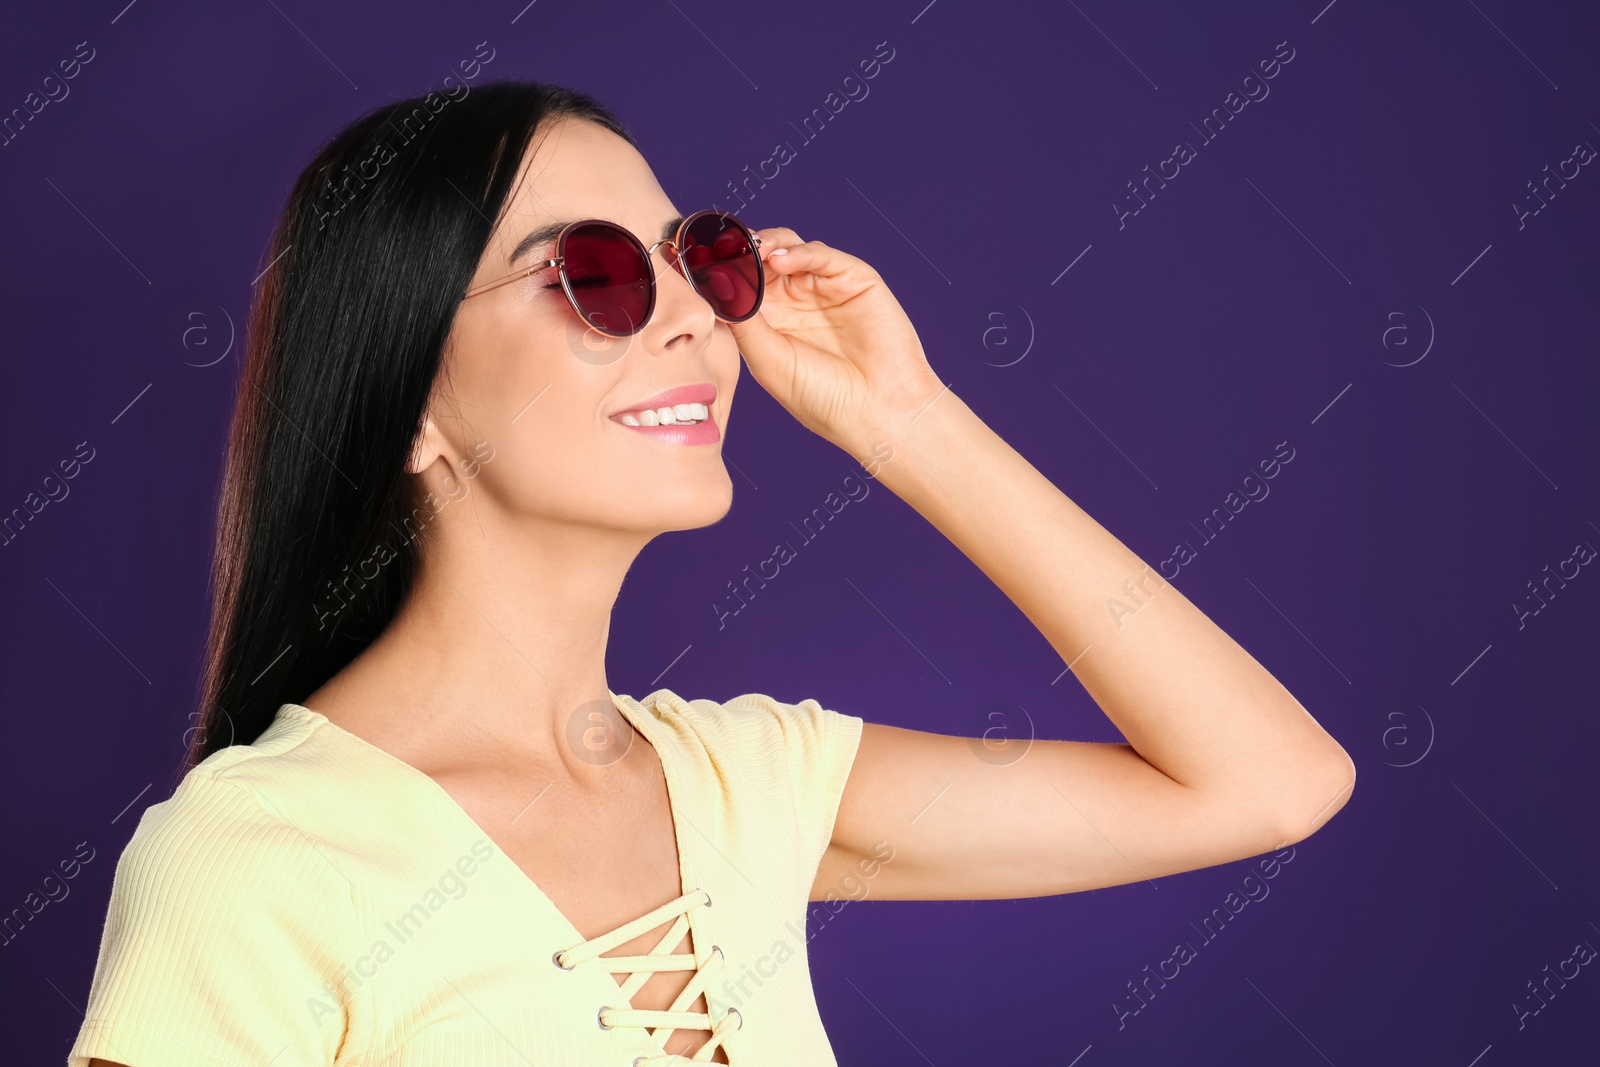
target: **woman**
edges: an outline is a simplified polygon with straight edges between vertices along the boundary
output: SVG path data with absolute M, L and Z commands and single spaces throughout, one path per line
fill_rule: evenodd
M 148 809 L 120 860 L 88 1009 L 68 1064 L 520 1064 L 833 1063 L 804 962 L 806 904 L 868 879 L 875 899 L 1003 898 L 1068 893 L 1233 861 L 1305 838 L 1349 798 L 1355 771 L 1345 752 L 1257 662 L 991 431 L 929 368 L 915 330 L 876 272 L 858 258 L 780 227 L 755 232 L 713 210 L 682 220 L 618 120 L 589 96 L 547 85 L 500 82 L 458 99 L 419 98 L 381 108 L 340 131 L 299 178 L 280 220 L 260 286 L 223 491 L 206 693 L 188 770 L 171 798 Z M 609 691 L 603 663 L 611 608 L 634 557 L 658 533 L 713 525 L 729 511 L 733 487 L 720 454 L 742 356 L 753 377 L 804 425 L 845 450 L 953 541 L 1039 628 L 1129 743 L 1040 742 L 1001 758 L 974 740 L 875 724 L 819 705 L 748 693 L 721 704 L 660 689 L 639 700 Z

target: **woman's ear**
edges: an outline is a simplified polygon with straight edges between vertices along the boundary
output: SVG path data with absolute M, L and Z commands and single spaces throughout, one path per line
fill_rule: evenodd
M 424 425 L 414 442 L 412 450 L 406 464 L 406 473 L 419 474 L 426 470 L 441 456 L 446 454 L 447 447 L 445 439 L 430 415 L 425 417 Z

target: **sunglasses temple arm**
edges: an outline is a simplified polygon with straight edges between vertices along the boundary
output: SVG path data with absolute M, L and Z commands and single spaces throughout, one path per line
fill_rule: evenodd
M 468 291 L 462 299 L 468 298 L 527 277 L 541 270 L 560 265 L 563 261 L 561 257 L 536 264 L 532 264 L 525 268 L 505 277 L 481 285 Z

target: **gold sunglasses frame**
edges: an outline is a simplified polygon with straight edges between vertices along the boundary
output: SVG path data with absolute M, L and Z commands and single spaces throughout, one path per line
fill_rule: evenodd
M 684 218 L 672 238 L 659 240 L 647 247 L 630 231 L 611 220 L 595 219 L 576 220 L 566 225 L 557 236 L 557 251 L 562 252 L 570 233 L 579 227 L 598 224 L 616 230 L 643 252 L 646 263 L 650 263 L 656 250 L 666 244 L 673 250 L 667 262 L 700 294 L 699 288 L 683 266 L 681 252 L 683 239 L 691 225 L 704 216 L 711 215 L 730 219 L 749 236 L 759 266 L 762 240 L 752 229 L 731 213 L 708 208 L 699 210 Z M 630 336 L 642 330 L 652 316 L 656 302 L 656 272 L 652 266 L 650 273 L 650 296 L 645 315 L 633 329 L 622 333 L 602 329 L 589 322 L 578 302 L 564 268 L 566 255 L 559 254 L 554 258 L 530 264 L 510 274 L 469 289 L 463 300 L 528 277 L 543 270 L 556 266 L 564 293 L 573 309 L 586 326 L 609 336 L 619 337 Z M 725 322 L 744 322 L 755 315 L 764 299 L 765 271 L 758 268 L 756 300 L 749 314 L 740 319 L 728 319 L 712 310 L 719 320 Z

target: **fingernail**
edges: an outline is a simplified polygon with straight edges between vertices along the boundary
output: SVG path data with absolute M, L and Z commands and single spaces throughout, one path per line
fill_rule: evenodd
M 773 250 L 770 254 L 772 256 L 788 255 L 789 248 L 781 247 Z

